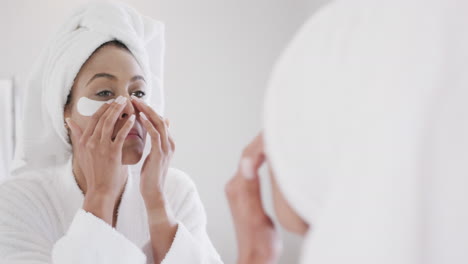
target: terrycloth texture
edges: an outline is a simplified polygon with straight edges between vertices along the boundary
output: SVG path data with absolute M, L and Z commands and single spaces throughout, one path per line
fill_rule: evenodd
M 0 263 L 17 264 L 24 263 L 53 264 L 136 264 L 153 263 L 151 252 L 150 238 L 144 201 L 139 192 L 139 177 L 129 176 L 118 212 L 117 224 L 115 229 L 93 215 L 81 209 L 84 197 L 72 175 L 71 160 L 64 166 L 10 179 L 0 186 Z M 206 215 L 195 186 L 188 176 L 177 170 L 170 168 L 164 190 L 173 213 L 178 222 L 178 229 L 172 245 L 163 262 L 167 264 L 194 263 L 222 263 L 219 256 L 208 238 L 206 231 Z
M 357 263 L 362 264 L 427 264 L 468 263 L 468 147 L 468 30 L 468 3 L 463 1 L 443 0 L 396 0 L 392 1 L 363 0 L 359 1 L 338 1 L 326 7 L 305 24 L 281 58 L 274 71 L 265 106 L 265 137 L 267 152 L 281 189 L 290 203 L 312 226 L 303 249 L 302 263 L 319 264 Z
M 161 23 L 139 14 L 136 10 L 123 4 L 107 2 L 90 3 L 79 9 L 72 15 L 51 40 L 46 49 L 35 63 L 26 88 L 22 124 L 13 165 L 13 176 L 29 170 L 35 170 L 63 164 L 67 161 L 71 154 L 71 146 L 68 142 L 67 130 L 64 126 L 63 112 L 65 103 L 76 76 L 82 66 L 89 57 L 101 44 L 115 39 L 124 43 L 129 49 L 143 70 L 149 87 L 148 94 L 150 103 L 156 106 L 156 111 L 162 115 L 164 108 L 163 87 L 162 89 L 164 42 L 164 29 Z

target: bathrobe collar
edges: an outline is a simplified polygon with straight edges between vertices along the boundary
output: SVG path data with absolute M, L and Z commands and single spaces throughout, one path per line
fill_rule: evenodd
M 140 246 L 149 240 L 149 234 L 147 218 L 144 202 L 139 189 L 139 177 L 132 174 L 130 168 L 128 170 L 128 177 L 126 182 L 117 214 L 117 223 L 115 229 L 121 233 L 130 240 Z M 58 169 L 58 187 L 63 190 L 63 199 L 65 223 L 70 224 L 77 211 L 82 207 L 84 200 L 84 195 L 77 183 L 72 170 L 72 156 L 65 165 Z

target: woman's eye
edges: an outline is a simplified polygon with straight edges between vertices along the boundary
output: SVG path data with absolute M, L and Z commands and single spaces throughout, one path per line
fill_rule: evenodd
M 140 98 L 144 97 L 146 95 L 145 92 L 141 91 L 135 91 L 137 92 L 133 92 L 132 94 L 137 97 Z
M 98 96 L 103 97 L 107 97 L 112 96 L 112 92 L 107 90 L 103 91 L 102 91 L 96 94 Z

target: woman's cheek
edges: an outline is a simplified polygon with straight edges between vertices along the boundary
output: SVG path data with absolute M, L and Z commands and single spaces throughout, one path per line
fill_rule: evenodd
M 86 129 L 91 120 L 91 118 L 89 117 L 84 117 L 80 115 L 76 115 L 76 117 L 75 118 L 71 118 L 80 126 L 82 133 Z

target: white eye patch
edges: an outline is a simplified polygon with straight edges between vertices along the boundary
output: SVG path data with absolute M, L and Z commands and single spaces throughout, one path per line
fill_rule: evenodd
M 99 108 L 104 104 L 109 103 L 111 103 L 115 100 L 113 99 L 106 101 L 100 101 L 92 100 L 86 97 L 82 97 L 78 100 L 77 107 L 78 113 L 79 113 L 84 116 L 91 116 L 95 113 L 96 113 Z

